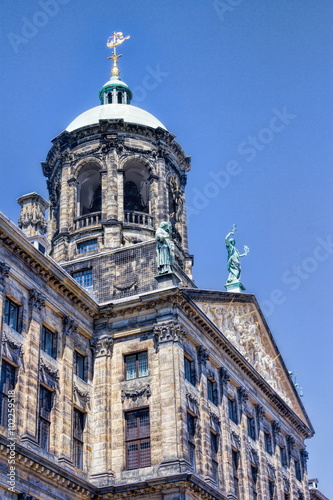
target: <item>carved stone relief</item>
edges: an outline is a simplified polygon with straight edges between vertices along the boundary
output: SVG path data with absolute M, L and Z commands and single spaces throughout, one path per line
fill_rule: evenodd
M 192 412 L 198 416 L 200 415 L 199 406 L 199 402 L 197 398 L 192 394 L 188 392 L 186 394 L 187 406 Z
M 3 355 L 15 363 L 16 365 L 23 366 L 23 357 L 24 353 L 22 344 L 19 343 L 10 338 L 4 332 L 3 334 L 2 341 L 3 351 Z
M 45 305 L 45 296 L 36 289 L 32 289 L 30 290 L 29 291 L 29 307 L 30 309 L 34 309 L 40 312 Z
M 171 322 L 161 324 L 154 327 L 154 340 L 155 348 L 156 352 L 158 352 L 160 344 L 171 341 L 174 342 L 182 342 L 186 335 L 179 324 L 173 321 L 169 321 Z
M 108 335 L 106 335 L 92 341 L 91 346 L 94 351 L 95 358 L 104 356 L 108 357 L 112 357 L 114 341 L 112 336 Z
M 74 402 L 78 405 L 85 410 L 86 408 L 90 406 L 90 396 L 88 392 L 81 389 L 74 383 L 73 388 L 73 394 Z
M 48 386 L 52 388 L 53 389 L 57 389 L 59 386 L 58 382 L 59 380 L 59 371 L 48 364 L 41 358 L 40 361 L 39 369 L 40 373 L 40 380 Z
M 0 262 L 0 286 L 3 286 L 6 278 L 8 277 L 10 269 L 10 266 L 6 265 L 4 262 Z

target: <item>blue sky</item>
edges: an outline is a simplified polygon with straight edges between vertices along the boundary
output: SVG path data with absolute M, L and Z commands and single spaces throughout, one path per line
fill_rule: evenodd
M 321 490 L 328 496 L 333 496 L 331 476 L 333 435 L 331 422 L 332 406 L 332 273 L 333 251 L 332 206 L 332 152 L 329 139 L 332 135 L 332 4 L 331 0 L 186 0 L 95 1 L 71 0 L 2 0 L 0 56 L 2 65 L 1 89 L 1 159 L 0 210 L 16 222 L 19 213 L 16 197 L 34 190 L 47 197 L 46 187 L 40 166 L 50 146 L 50 140 L 63 130 L 78 114 L 98 104 L 98 91 L 108 79 L 110 67 L 106 39 L 116 29 L 132 36 L 121 48 L 120 66 L 123 80 L 134 90 L 134 103 L 152 113 L 165 124 L 192 159 L 192 170 L 188 176 L 187 195 L 190 251 L 195 255 L 194 279 L 200 288 L 223 289 L 227 274 L 224 238 L 235 222 L 237 246 L 249 245 L 250 253 L 243 261 L 243 282 L 248 292 L 255 294 L 266 315 L 269 325 L 289 369 L 297 372 L 297 381 L 304 390 L 303 402 L 317 433 L 307 444 L 310 455 L 309 476 L 319 476 Z

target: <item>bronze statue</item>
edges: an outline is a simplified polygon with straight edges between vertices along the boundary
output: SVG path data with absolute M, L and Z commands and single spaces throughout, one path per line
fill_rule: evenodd
M 226 246 L 228 254 L 227 266 L 229 273 L 226 285 L 231 284 L 235 284 L 240 283 L 241 267 L 240 258 L 247 255 L 250 249 L 246 246 L 244 246 L 244 253 L 240 254 L 235 245 L 235 239 L 230 237 L 235 233 L 236 229 L 236 225 L 233 225 L 232 231 L 228 233 L 225 239 Z

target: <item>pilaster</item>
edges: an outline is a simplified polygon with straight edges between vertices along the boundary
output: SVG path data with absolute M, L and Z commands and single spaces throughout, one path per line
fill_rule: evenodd
M 70 225 L 70 199 L 69 192 L 70 188 L 68 184 L 70 177 L 71 168 L 69 163 L 65 163 L 62 168 L 61 185 L 60 201 L 60 205 L 59 230 L 60 233 L 68 233 Z

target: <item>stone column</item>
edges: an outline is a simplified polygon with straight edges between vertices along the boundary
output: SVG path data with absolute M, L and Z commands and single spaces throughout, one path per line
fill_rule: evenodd
M 112 370 L 113 338 L 109 335 L 102 335 L 93 345 L 95 362 L 94 363 L 94 420 L 93 425 L 95 438 L 92 445 L 92 473 L 89 477 L 96 486 L 101 487 L 114 484 L 114 474 L 111 469 L 112 451 L 112 434 L 110 414 L 112 407 L 111 400 L 112 384 Z
M 241 436 L 241 441 L 242 445 L 240 451 L 240 456 L 238 472 L 239 482 L 239 494 L 240 498 L 246 498 L 248 495 L 248 471 L 247 448 L 246 444 L 248 440 L 247 433 L 246 410 L 246 406 L 248 397 L 248 393 L 244 387 L 240 386 L 237 390 L 238 398 L 240 421 L 239 425 Z
M 151 190 L 152 212 L 155 218 L 155 227 L 156 229 L 161 221 L 168 220 L 168 211 L 167 196 L 168 192 L 166 182 L 166 174 L 165 163 L 164 159 L 161 157 L 156 160 L 156 172 L 158 179 L 154 178 L 154 182 L 151 185 Z
M 101 212 L 102 210 L 101 217 L 101 221 L 104 222 L 108 219 L 107 211 L 108 207 L 108 174 L 106 170 L 100 172 L 101 182 L 102 201 L 101 206 Z
M 59 395 L 59 403 L 62 409 L 62 420 L 60 426 L 60 433 L 59 437 L 60 445 L 59 447 L 61 451 L 58 459 L 60 463 L 72 464 L 72 425 L 73 403 L 73 370 L 74 348 L 74 336 L 77 330 L 77 324 L 73 319 L 66 315 L 63 320 L 62 343 L 62 362 L 60 370 L 60 377 L 59 384 L 61 388 L 61 391 Z
M 258 433 L 258 439 L 259 461 L 257 481 L 257 493 L 259 498 L 266 490 L 266 471 L 265 450 L 264 439 L 263 424 L 262 426 L 265 411 L 263 407 L 259 403 L 256 407 L 256 417 Z
M 178 322 L 170 321 L 154 327 L 154 339 L 156 352 L 158 353 L 159 359 L 160 395 L 160 406 L 161 420 L 160 424 L 161 434 L 160 440 L 162 461 L 159 468 L 161 474 L 165 474 L 178 473 L 183 471 L 185 466 L 182 450 L 183 449 L 182 442 L 183 438 L 182 427 L 181 395 L 180 370 L 180 357 L 183 356 L 182 342 L 184 334 Z
M 45 303 L 45 298 L 40 292 L 32 288 L 29 292 L 29 324 L 27 336 L 27 341 L 25 345 L 25 351 L 24 362 L 25 370 L 22 374 L 22 384 L 25 397 L 23 401 L 23 426 L 22 443 L 31 444 L 37 444 L 38 437 L 37 430 L 37 414 L 39 394 L 39 369 L 40 347 L 40 342 L 42 322 L 42 314 Z
M 106 220 L 123 220 L 120 216 L 119 210 L 119 206 L 121 203 L 121 194 L 119 191 L 119 181 L 123 182 L 123 173 L 119 176 L 117 173 L 118 164 L 117 166 L 117 156 L 115 151 L 110 153 L 106 160 L 107 166 L 107 173 L 105 190 L 106 196 L 105 202 L 106 212 Z M 104 192 L 103 189 L 103 184 L 102 187 L 102 192 Z M 103 206 L 103 213 L 104 211 L 104 205 Z M 121 192 L 122 190 L 122 184 L 121 186 Z M 102 202 L 104 203 L 104 197 Z
M 206 363 L 209 358 L 209 354 L 207 349 L 202 345 L 197 348 L 197 355 L 199 370 L 199 381 L 200 399 L 199 403 L 201 419 L 201 447 L 201 456 L 199 461 L 202 475 L 204 476 L 206 481 L 214 485 L 216 484 L 212 481 L 210 451 L 210 422 L 207 404 L 207 372 Z
M 70 178 L 71 168 L 69 163 L 64 163 L 62 169 L 61 184 L 60 203 L 59 232 L 62 233 L 68 233 L 70 225 L 70 204 L 69 187 L 68 182 Z

